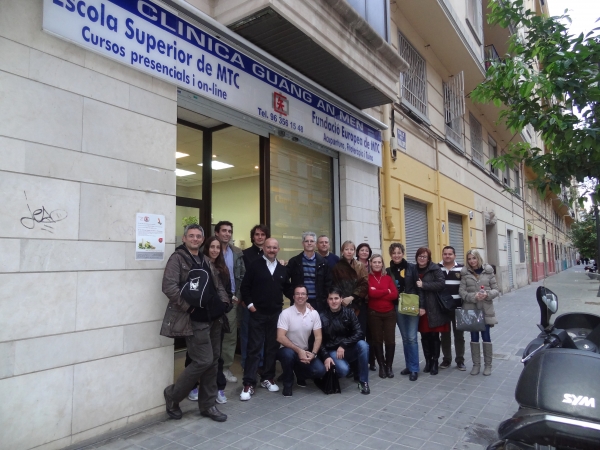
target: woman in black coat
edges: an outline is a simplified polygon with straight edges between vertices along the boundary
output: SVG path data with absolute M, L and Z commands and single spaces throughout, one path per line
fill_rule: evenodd
M 421 341 L 426 364 L 423 371 L 435 376 L 438 372 L 438 365 L 440 353 L 440 332 L 451 331 L 449 326 L 450 318 L 442 310 L 438 301 L 439 294 L 445 287 L 445 278 L 439 265 L 432 262 L 430 249 L 422 247 L 417 250 L 415 258 L 417 263 L 418 280 L 416 281 L 419 297 L 420 316 L 418 329 L 421 334 Z

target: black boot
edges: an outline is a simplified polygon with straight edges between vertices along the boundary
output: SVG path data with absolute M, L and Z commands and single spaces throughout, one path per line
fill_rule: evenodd
M 421 340 L 423 353 L 425 361 L 425 366 L 422 372 L 430 372 L 431 368 L 431 346 L 430 342 L 431 338 L 430 333 L 421 333 Z
M 388 378 L 394 378 L 394 375 L 392 367 L 394 359 L 395 354 L 395 350 L 396 344 L 386 344 L 385 347 L 385 361 L 386 373 Z
M 374 350 L 375 357 L 377 361 L 377 363 L 379 367 L 379 377 L 382 378 L 386 378 L 387 376 L 385 369 L 385 366 L 383 352 L 383 346 L 382 342 L 377 344 L 373 344 L 370 348 Z
M 441 343 L 440 340 L 439 333 L 435 333 L 433 336 L 431 343 L 432 343 L 432 362 L 430 374 L 433 375 L 437 375 L 439 366 L 438 365 L 440 354 L 440 347 Z

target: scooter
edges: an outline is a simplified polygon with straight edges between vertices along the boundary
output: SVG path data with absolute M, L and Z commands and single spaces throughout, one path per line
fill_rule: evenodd
M 535 292 L 541 315 L 539 336 L 529 343 L 523 354 L 522 361 L 524 368 L 517 383 L 515 397 L 520 409 L 509 419 L 502 422 L 498 429 L 499 441 L 488 446 L 486 450 L 593 450 L 600 450 L 600 316 L 586 313 L 566 313 L 559 316 L 550 325 L 550 318 L 558 309 L 558 297 L 550 290 L 540 285 Z

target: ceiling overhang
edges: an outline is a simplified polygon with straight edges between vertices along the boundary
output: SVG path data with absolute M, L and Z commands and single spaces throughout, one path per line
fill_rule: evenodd
M 362 110 L 388 103 L 392 101 L 384 92 L 378 89 L 312 39 L 284 17 L 270 7 L 268 7 L 228 26 L 231 29 L 249 41 L 354 106 Z

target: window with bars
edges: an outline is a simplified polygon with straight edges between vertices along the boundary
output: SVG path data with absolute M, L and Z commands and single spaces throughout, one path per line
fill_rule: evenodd
M 399 53 L 402 58 L 406 60 L 410 67 L 407 71 L 401 74 L 401 95 L 402 103 L 428 123 L 427 114 L 427 95 L 426 90 L 427 86 L 426 71 L 426 64 L 424 59 L 401 33 L 399 33 Z
M 447 140 L 461 151 L 465 151 L 463 149 L 462 120 L 465 112 L 464 93 L 464 73 L 461 71 L 447 83 L 443 83 L 445 124 L 446 136 Z
M 475 162 L 482 166 L 483 166 L 484 162 L 483 148 L 482 131 L 482 127 L 480 123 L 475 118 L 472 113 L 469 113 L 470 135 L 471 141 L 471 145 L 472 157 Z

